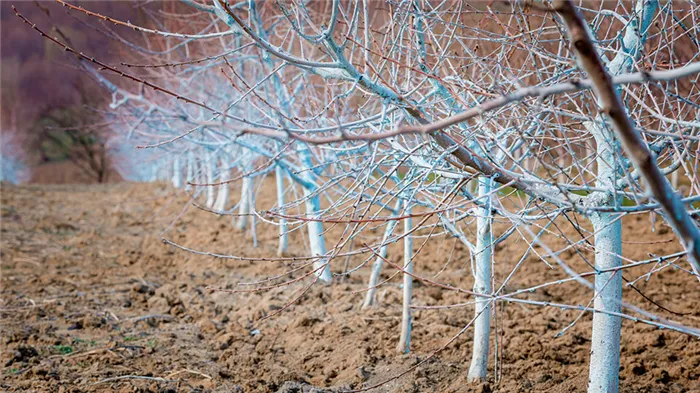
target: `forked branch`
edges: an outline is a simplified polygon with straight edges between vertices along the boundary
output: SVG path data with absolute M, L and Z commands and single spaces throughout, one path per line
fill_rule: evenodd
M 695 223 L 688 213 L 678 194 L 673 189 L 659 168 L 651 152 L 629 118 L 619 95 L 616 90 L 612 79 L 600 58 L 586 27 L 584 19 L 578 11 L 571 0 L 557 0 L 555 4 L 555 10 L 562 15 L 569 31 L 574 49 L 582 66 L 589 76 L 603 112 L 611 119 L 616 136 L 621 142 L 626 153 L 633 163 L 636 169 L 641 173 L 654 197 L 662 207 L 667 221 L 679 236 L 689 256 L 689 260 L 700 281 L 700 231 Z

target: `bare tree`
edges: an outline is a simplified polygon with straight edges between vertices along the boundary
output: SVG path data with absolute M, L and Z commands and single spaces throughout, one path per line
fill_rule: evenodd
M 671 322 L 652 312 L 661 306 L 645 295 L 642 306 L 622 297 L 623 282 L 634 287 L 633 268 L 675 267 L 698 279 L 699 236 L 688 205 L 700 199 L 696 173 L 699 92 L 697 51 L 681 51 L 678 47 L 697 45 L 685 24 L 700 17 L 700 6 L 639 0 L 629 7 L 623 2 L 577 7 L 561 0 L 552 6 L 528 2 L 494 5 L 482 2 L 374 2 L 270 3 L 184 0 L 198 15 L 188 18 L 188 34 L 138 26 L 67 4 L 69 8 L 154 37 L 152 47 L 130 43 L 142 62 L 108 65 L 37 29 L 50 40 L 78 58 L 112 96 L 111 108 L 133 124 L 128 135 L 159 154 L 158 160 L 181 174 L 176 158 L 187 152 L 187 182 L 194 192 L 208 195 L 202 205 L 218 214 L 232 214 L 239 229 L 252 228 L 254 242 L 257 219 L 280 229 L 279 254 L 285 253 L 286 232 L 305 227 L 309 254 L 289 271 L 264 281 L 258 291 L 307 281 L 276 314 L 282 312 L 315 284 L 371 266 L 364 307 L 376 305 L 375 289 L 396 276 L 403 277 L 402 325 L 397 350 L 409 350 L 413 280 L 465 295 L 465 302 L 437 307 L 473 307 L 472 319 L 458 334 L 475 327 L 468 381 L 488 379 L 492 311 L 497 301 L 580 311 L 563 334 L 585 314 L 594 314 L 589 391 L 617 391 L 622 318 L 700 337 L 700 330 L 689 321 Z M 675 230 L 686 251 L 633 261 L 622 254 L 622 219 L 627 215 L 660 213 Z M 459 240 L 470 252 L 473 288 L 459 288 L 420 275 L 421 250 L 427 241 Z M 507 289 L 529 257 L 563 272 L 569 277 L 516 290 Z M 533 291 L 561 284 L 582 285 L 592 294 L 587 305 L 538 301 L 527 296 Z M 504 276 L 496 277 L 497 244 L 517 239 L 529 244 Z M 278 206 L 258 212 L 254 202 L 262 178 L 275 173 Z M 240 183 L 240 199 L 226 211 L 213 197 L 217 186 Z M 675 192 L 664 178 L 681 170 L 690 184 L 687 195 Z M 404 242 L 402 266 L 388 259 L 388 244 Z M 340 239 L 326 239 L 325 231 L 330 225 L 343 227 Z M 335 261 L 352 258 L 355 264 L 341 270 Z M 165 238 L 168 243 L 188 251 L 212 255 L 209 251 L 189 249 Z M 382 269 L 388 265 L 397 272 L 382 281 Z M 216 255 L 223 258 L 259 260 L 246 255 Z M 395 379 L 424 363 L 437 352 L 397 375 Z M 590 262 L 579 250 L 592 250 L 596 259 Z M 577 236 L 567 235 L 562 226 L 572 226 Z M 573 260 L 561 258 L 573 249 Z

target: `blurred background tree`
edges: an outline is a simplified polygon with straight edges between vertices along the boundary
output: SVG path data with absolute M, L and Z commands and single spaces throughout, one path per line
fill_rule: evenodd
M 78 103 L 65 106 L 50 105 L 45 108 L 40 114 L 34 125 L 32 134 L 38 138 L 37 145 L 43 163 L 68 160 L 78 168 L 89 181 L 100 183 L 107 182 L 110 175 L 110 166 L 108 154 L 106 129 L 109 125 L 103 121 L 103 115 L 98 108 L 101 107 L 104 95 L 96 94 L 87 84 L 74 83 L 75 91 L 79 93 L 79 99 Z

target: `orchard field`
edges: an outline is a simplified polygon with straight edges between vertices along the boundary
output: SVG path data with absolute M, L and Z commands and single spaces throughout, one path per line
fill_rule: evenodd
M 2 299 L 3 391 L 106 392 L 273 392 L 342 391 L 384 381 L 432 354 L 471 320 L 469 310 L 421 310 L 416 313 L 412 353 L 401 355 L 394 352 L 400 320 L 400 290 L 397 284 L 381 287 L 378 306 L 365 313 L 360 308 L 368 274 L 356 274 L 331 286 L 314 286 L 300 301 L 276 317 L 260 320 L 291 300 L 284 288 L 263 293 L 233 294 L 209 289 L 213 287 L 228 288 L 287 270 L 284 264 L 227 261 L 178 251 L 160 241 L 160 233 L 188 202 L 188 197 L 164 185 L 118 184 L 108 185 L 4 187 L 2 198 L 3 242 Z M 578 313 L 559 309 L 505 304 L 497 309 L 495 332 L 499 337 L 499 382 L 472 386 L 463 382 L 472 333 L 468 332 L 418 370 L 375 390 L 381 392 L 525 392 L 529 391 L 584 392 L 587 386 L 591 317 L 585 317 L 562 337 L 554 338 Z M 620 392 L 692 392 L 700 390 L 700 342 L 690 336 L 624 321 L 621 351 Z M 250 236 L 232 228 L 228 219 L 190 207 L 165 236 L 187 244 L 200 244 L 221 252 L 263 254 L 276 250 L 277 233 L 260 228 L 260 249 L 250 247 Z M 700 320 L 698 284 L 678 271 L 666 270 L 638 286 L 645 294 L 696 321 Z M 442 270 L 442 281 L 468 288 L 472 285 L 463 246 L 446 244 L 426 250 L 428 255 L 455 254 L 448 267 L 442 258 L 426 258 L 417 268 L 417 273 L 430 278 Z M 654 234 L 633 217 L 624 223 L 629 242 L 624 245 L 625 256 L 642 259 L 673 247 L 671 231 L 660 222 Z M 537 290 L 526 297 L 543 301 L 587 302 L 588 291 L 569 285 Z M 512 291 L 564 276 L 531 259 L 517 282 L 510 283 Z M 464 297 L 421 284 L 415 288 L 415 305 L 430 305 L 464 301 Z M 524 245 L 515 243 L 501 249 L 507 255 Z M 304 247 L 292 247 L 290 255 L 304 255 Z M 624 289 L 625 298 L 640 299 L 632 290 Z M 400 247 L 391 254 L 396 263 L 402 259 Z M 132 375 L 151 379 L 115 378 Z
M 232 392 L 366 392 L 700 392 L 700 63 L 700 6 L 693 1 L 453 0 L 135 0 L 131 2 L 54 0 L 2 5 L 2 86 L 0 161 L 2 289 L 2 388 L 9 391 Z

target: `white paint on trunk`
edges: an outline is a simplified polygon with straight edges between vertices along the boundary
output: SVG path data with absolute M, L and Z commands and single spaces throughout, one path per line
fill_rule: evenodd
M 408 234 L 413 230 L 412 219 L 413 218 L 409 217 L 404 220 L 404 263 L 403 267 L 405 272 L 410 274 L 403 273 L 403 293 L 402 316 L 400 339 L 396 350 L 401 353 L 408 353 L 410 350 L 410 338 L 412 326 L 412 318 L 411 309 L 413 276 L 412 275 L 414 270 L 413 253 L 413 246 L 412 237 Z M 404 206 L 405 214 L 411 214 L 407 200 Z
M 379 255 L 375 260 L 373 264 L 368 283 L 368 288 L 362 307 L 363 309 L 370 307 L 375 304 L 376 298 L 376 289 L 382 269 L 384 260 L 382 259 L 387 257 L 387 250 L 388 246 L 387 241 L 391 236 L 398 223 L 398 220 L 392 220 L 387 225 L 382 240 L 382 245 L 379 251 Z M 396 214 L 399 214 L 402 202 L 401 200 L 397 200 L 395 207 Z
M 307 226 L 311 256 L 325 256 L 327 252 L 325 245 L 325 238 L 323 232 L 323 226 L 322 222 L 317 220 L 321 217 L 320 197 L 314 194 L 315 189 L 310 189 L 302 185 L 307 216 L 314 221 L 307 221 Z M 315 179 L 316 175 L 312 169 L 313 165 L 311 158 L 311 154 L 308 147 L 299 144 L 298 153 L 305 168 L 301 176 L 310 184 L 315 184 Z M 332 275 L 328 258 L 319 258 L 312 264 L 316 274 L 322 282 L 329 283 L 332 281 Z
M 564 169 L 567 168 L 567 157 L 569 155 L 566 149 L 563 147 L 556 150 L 557 154 L 558 154 L 557 159 L 557 164 L 558 168 L 557 168 L 559 172 L 557 177 L 557 181 L 564 184 L 567 180 L 567 174 Z M 563 138 L 563 131 L 562 136 Z
M 276 180 L 277 203 L 280 208 L 279 214 L 285 215 L 285 211 L 281 207 L 285 205 L 284 172 L 280 166 L 277 166 L 275 170 Z M 281 217 L 279 223 L 279 241 L 277 255 L 282 257 L 287 250 L 288 246 L 287 221 L 285 218 Z
M 239 216 L 235 226 L 239 230 L 243 230 L 247 227 L 249 219 L 249 215 L 251 210 L 251 199 L 250 195 L 253 190 L 253 179 L 249 176 L 245 176 L 242 180 L 239 207 Z
M 322 256 L 326 254 L 325 239 L 323 233 L 323 226 L 321 221 L 309 221 L 307 224 L 311 256 Z M 305 205 L 308 218 L 319 219 L 320 203 L 320 198 L 317 196 L 312 196 L 312 191 L 308 190 L 307 188 L 303 187 L 305 199 Z M 320 258 L 314 262 L 313 267 L 316 271 L 315 273 L 322 282 L 329 283 L 333 280 L 327 258 Z M 320 267 L 325 265 L 325 267 Z
M 227 182 L 230 178 L 230 168 L 228 168 L 226 163 L 222 160 L 220 168 L 220 177 L 219 182 L 223 183 L 217 186 L 218 190 L 217 197 L 213 209 L 218 212 L 222 212 L 225 210 L 229 195 L 229 185 Z
M 610 314 L 594 313 L 588 388 L 588 393 L 618 392 L 620 357 L 620 340 L 621 318 Z M 649 28 L 660 4 L 656 0 L 637 0 L 634 7 L 635 12 L 625 30 L 621 46 L 623 50 L 619 51 L 608 65 L 608 71 L 613 76 L 630 71 L 642 52 Z M 622 230 L 621 221 L 612 213 L 594 214 L 590 217 L 595 233 L 595 262 L 596 270 L 621 266 L 622 240 Z M 602 117 L 598 115 L 598 122 L 585 122 L 584 125 L 596 140 L 597 187 L 611 190 L 615 187 L 617 176 L 615 156 L 621 152 L 612 132 L 606 127 L 600 126 L 603 122 Z M 619 313 L 621 309 L 622 293 L 622 278 L 619 270 L 595 276 L 595 295 L 594 306 L 596 310 Z M 598 200 L 598 205 L 613 204 L 612 194 Z
M 181 188 L 182 186 L 182 174 L 181 161 L 179 156 L 174 159 L 173 164 L 172 183 L 175 188 Z
M 621 317 L 594 312 L 593 321 L 588 393 L 618 392 L 620 354 L 620 339 Z M 612 213 L 602 213 L 589 216 L 595 233 L 595 269 L 607 269 L 621 266 L 622 240 L 622 230 L 621 221 Z M 595 138 L 597 154 L 596 160 L 598 177 L 596 186 L 606 189 L 612 189 L 616 183 L 616 172 L 615 156 L 619 149 L 612 133 L 609 129 L 592 122 L 587 122 L 583 124 Z M 594 309 L 618 314 L 621 310 L 622 288 L 622 279 L 619 270 L 596 275 Z M 606 195 L 597 202 L 598 205 L 609 205 L 613 203 L 612 195 Z
M 195 161 L 194 155 L 192 152 L 188 152 L 186 160 L 187 160 L 186 176 L 186 180 L 187 184 L 185 185 L 185 189 L 189 191 L 193 188 L 192 187 L 189 183 L 194 181 L 194 159 Z
M 479 195 L 486 205 L 477 208 L 477 236 L 475 258 L 475 264 L 473 268 L 474 280 L 473 291 L 478 294 L 491 295 L 492 289 L 491 281 L 492 251 L 493 242 L 490 194 L 493 188 L 493 181 L 489 177 L 479 176 Z M 487 376 L 489 354 L 491 301 L 489 297 L 483 296 L 477 296 L 475 302 L 474 341 L 472 353 L 472 358 L 468 374 L 468 381 L 473 382 L 485 380 Z
M 212 184 L 214 181 L 214 166 L 213 157 L 209 156 L 204 162 L 206 181 L 207 184 Z M 210 209 L 213 207 L 215 200 L 215 187 L 211 185 L 206 185 L 206 207 Z
M 253 214 L 249 215 L 249 220 L 251 224 L 251 231 L 253 239 L 253 247 L 256 248 L 258 247 L 257 234 L 257 217 Z M 249 209 L 251 213 L 256 212 L 256 202 L 255 193 L 253 189 L 252 183 L 250 189 L 249 194 Z
M 681 169 L 679 168 L 672 172 L 671 177 L 671 182 L 672 186 L 676 191 L 678 190 L 679 180 L 679 173 Z
M 621 318 L 610 314 L 594 313 L 593 322 L 588 393 L 618 392 L 619 367 L 620 363 L 620 340 Z M 616 220 L 615 214 L 605 213 L 591 217 L 595 234 L 595 263 L 596 269 L 607 269 L 621 266 L 621 220 Z M 621 309 L 622 291 L 622 279 L 619 271 L 595 275 L 595 294 L 594 309 L 608 312 L 619 313 Z

